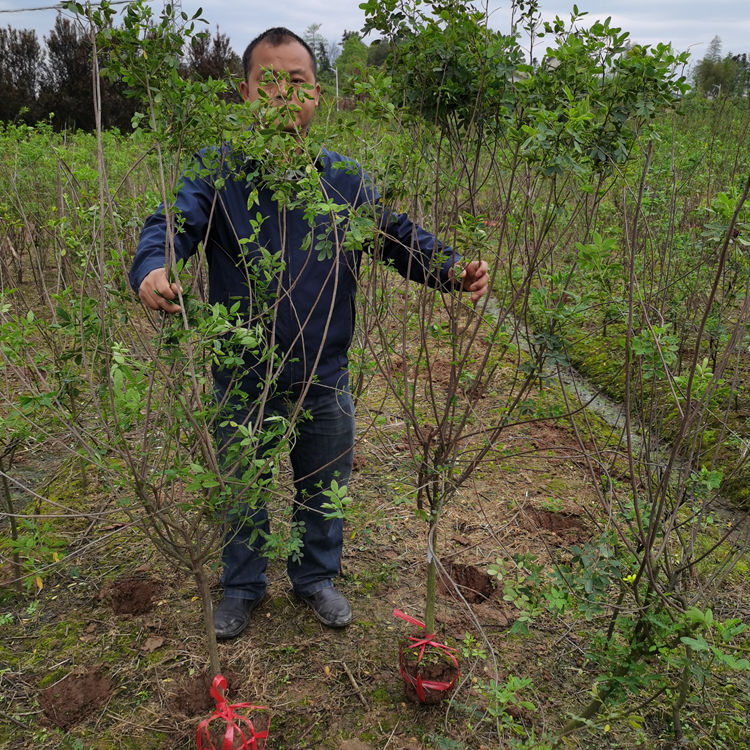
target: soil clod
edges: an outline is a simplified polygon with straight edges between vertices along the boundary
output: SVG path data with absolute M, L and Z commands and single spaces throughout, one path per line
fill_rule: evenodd
M 432 705 L 440 703 L 450 697 L 460 674 L 458 666 L 436 649 L 425 653 L 425 658 L 420 659 L 417 655 L 407 651 L 402 652 L 401 661 L 401 668 L 406 698 L 412 702 Z
M 124 576 L 106 585 L 100 592 L 100 598 L 108 602 L 116 615 L 140 615 L 150 612 L 154 605 L 154 600 L 161 589 L 161 584 L 155 580 L 144 577 Z
M 448 566 L 447 571 L 450 578 L 467 602 L 474 604 L 486 601 L 493 592 L 494 586 L 492 578 L 486 573 L 471 565 L 463 565 L 456 562 Z M 442 576 L 438 579 L 438 591 L 443 594 L 451 595 L 454 591 L 453 585 Z
M 535 528 L 556 532 L 565 531 L 571 529 L 584 529 L 585 527 L 579 516 L 572 514 L 568 514 L 544 510 L 532 510 L 526 513 L 527 525 L 532 531 Z
M 39 696 L 39 702 L 45 717 L 54 726 L 65 730 L 95 714 L 108 701 L 113 689 L 112 683 L 99 668 L 94 668 L 74 670 L 61 680 L 42 691 Z

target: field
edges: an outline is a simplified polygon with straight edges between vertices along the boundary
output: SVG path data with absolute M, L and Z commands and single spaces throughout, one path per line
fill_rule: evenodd
M 689 92 L 670 50 L 626 49 L 616 31 L 602 26 L 580 36 L 557 31 L 555 51 L 531 69 L 512 38 L 476 36 L 477 22 L 456 10 L 449 20 L 421 15 L 392 72 L 363 79 L 353 111 L 338 112 L 325 93 L 304 148 L 292 147 L 262 104 L 237 108 L 220 100 L 221 84 L 166 78 L 176 40 L 142 33 L 137 20 L 111 38 L 111 69 L 140 94 L 144 116 L 135 132 L 56 133 L 50 126 L 5 125 L 0 132 L 0 404 L 3 537 L 0 541 L 0 746 L 10 748 L 188 748 L 215 706 L 209 690 L 214 673 L 227 677 L 229 703 L 248 703 L 257 728 L 270 716 L 269 747 L 343 750 L 638 747 L 742 748 L 747 743 L 750 459 L 750 146 L 750 112 L 745 99 L 706 100 Z M 285 446 L 294 439 L 295 419 L 249 425 L 228 471 L 213 442 L 217 411 L 208 370 L 251 348 L 274 375 L 282 365 L 267 336 L 284 259 L 266 248 L 246 279 L 255 303 L 246 316 L 207 302 L 204 247 L 184 269 L 167 250 L 164 262 L 183 284 L 183 314 L 149 314 L 137 304 L 126 277 L 145 215 L 167 203 L 196 148 L 223 141 L 249 154 L 246 178 L 270 187 L 283 211 L 311 206 L 310 261 L 363 250 L 350 369 L 358 419 L 354 474 L 348 486 L 328 489 L 330 514 L 343 518 L 346 537 L 340 586 L 354 608 L 354 623 L 343 631 L 325 630 L 293 596 L 285 574 L 285 559 L 299 550 Z M 488 261 L 492 294 L 474 307 L 460 292 L 409 283 L 377 258 L 385 249 L 377 199 L 345 211 L 326 195 L 314 167 L 320 142 L 363 163 L 389 207 L 413 216 L 463 255 Z M 217 645 L 207 614 L 217 598 L 222 519 L 232 504 L 235 471 L 271 507 L 269 594 L 240 638 Z M 399 669 L 399 649 L 411 636 L 445 644 L 460 664 L 460 678 L 446 699 L 424 704 L 406 693 Z M 315 233 L 315 213 L 348 230 L 332 237 Z M 428 62 L 460 48 L 437 78 Z M 427 648 L 429 668 L 442 664 L 441 649 Z M 394 615 L 394 609 L 427 624 L 423 630 Z M 281 447 L 256 459 L 270 439 Z M 373 25 L 393 22 L 370 9 Z M 202 177 L 217 169 L 206 156 Z M 248 242 L 263 236 L 259 219 Z

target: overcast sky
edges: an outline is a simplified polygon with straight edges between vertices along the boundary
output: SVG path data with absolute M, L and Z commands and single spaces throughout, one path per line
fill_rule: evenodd
M 701 59 L 714 35 L 721 37 L 723 53 L 750 52 L 750 0 L 578 0 L 579 11 L 588 10 L 590 20 L 612 17 L 613 24 L 629 32 L 633 41 L 644 44 L 671 41 L 677 50 L 689 49 L 694 59 Z M 321 23 L 320 33 L 328 39 L 339 41 L 344 30 L 359 30 L 364 22 L 363 12 L 358 7 L 360 0 L 286 0 L 278 5 L 274 2 L 249 0 L 182 0 L 183 11 L 193 12 L 201 7 L 212 29 L 218 25 L 221 31 L 228 35 L 236 52 L 240 55 L 248 41 L 266 28 L 279 25 L 288 27 L 300 34 L 312 23 Z M 49 0 L 0 0 L 0 26 L 35 29 L 40 38 L 47 34 L 54 22 L 56 11 L 52 9 L 30 12 L 22 9 L 55 5 Z M 558 15 L 567 20 L 574 4 L 572 0 L 539 0 L 545 19 Z M 491 0 L 492 27 L 507 31 L 510 1 Z M 158 9 L 163 5 L 163 0 L 154 0 L 153 6 Z

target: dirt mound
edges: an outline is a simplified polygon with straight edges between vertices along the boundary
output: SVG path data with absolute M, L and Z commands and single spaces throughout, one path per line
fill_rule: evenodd
M 149 612 L 153 609 L 155 597 L 160 593 L 162 587 L 160 583 L 147 577 L 124 576 L 106 585 L 100 592 L 99 597 L 109 603 L 114 613 L 118 615 L 141 615 Z
M 40 692 L 39 703 L 46 718 L 51 724 L 64 730 L 95 714 L 108 700 L 112 692 L 112 683 L 103 673 L 99 667 L 75 670 L 53 685 Z
M 168 702 L 173 712 L 189 717 L 207 718 L 216 708 L 216 702 L 210 693 L 213 681 L 213 677 L 208 671 L 193 675 L 186 675 L 178 681 L 175 692 L 168 698 Z M 230 691 L 238 685 L 239 681 L 235 673 L 223 673 L 227 681 L 227 695 L 232 703 Z
M 407 650 L 402 650 L 400 660 L 405 696 L 410 702 L 429 704 L 436 704 L 448 699 L 454 688 L 459 675 L 459 667 L 439 650 L 426 651 L 423 658 L 418 657 Z
M 529 530 L 542 529 L 554 532 L 566 531 L 572 529 L 586 529 L 579 516 L 543 510 L 531 510 L 526 513 L 526 521 L 525 525 Z
M 486 573 L 471 565 L 464 565 L 457 563 L 452 563 L 447 568 L 448 575 L 468 603 L 474 604 L 486 601 L 493 592 L 494 587 L 492 578 Z M 453 594 L 454 586 L 442 576 L 438 579 L 438 591 L 442 594 Z

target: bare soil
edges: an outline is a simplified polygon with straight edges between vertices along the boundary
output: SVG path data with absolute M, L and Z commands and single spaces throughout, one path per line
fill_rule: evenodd
M 591 538 L 605 521 L 582 451 L 564 424 L 549 420 L 513 427 L 445 508 L 436 544 L 440 563 L 436 640 L 456 648 L 462 675 L 449 699 L 430 705 L 411 702 L 399 671 L 399 646 L 414 629 L 391 615 L 395 607 L 418 619 L 423 619 L 427 526 L 415 516 L 412 467 L 417 433 L 402 422 L 392 404 L 370 398 L 359 406 L 355 469 L 349 489 L 354 501 L 345 525 L 345 543 L 339 587 L 352 603 L 355 619 L 345 631 L 326 630 L 292 594 L 281 558 L 270 561 L 268 595 L 241 636 L 219 646 L 228 702 L 267 707 L 271 718 L 268 747 L 277 750 L 499 750 L 516 738 L 537 738 L 560 729 L 566 718 L 588 702 L 598 670 L 588 659 L 590 624 L 548 614 L 536 616 L 525 638 L 509 632 L 519 616 L 487 569 L 498 560 L 527 554 L 548 567 Z M 67 554 L 43 572 L 43 589 L 18 596 L 10 586 L 0 590 L 0 747 L 10 750 L 96 749 L 179 750 L 195 748 L 197 726 L 214 712 L 200 604 L 191 577 L 163 560 L 139 531 L 114 509 L 112 490 L 91 476 L 85 498 L 65 464 L 46 478 L 57 495 L 103 512 L 100 524 L 61 517 L 55 529 L 68 540 Z M 488 713 L 487 684 L 502 684 L 512 677 L 532 680 L 524 695 L 534 709 L 508 704 L 500 722 Z M 672 733 L 662 708 L 647 705 L 640 711 L 651 747 L 667 747 Z M 635 747 L 631 727 L 624 721 L 608 730 L 609 747 Z M 747 614 L 743 596 L 728 592 L 720 618 Z M 274 500 L 271 517 L 282 532 L 290 517 L 286 501 Z M 570 747 L 590 748 L 599 731 L 569 739 Z M 218 562 L 211 571 L 214 602 L 220 597 Z M 707 706 L 701 720 L 709 723 L 721 710 Z M 493 409 L 491 394 L 479 400 L 477 408 Z M 443 673 L 424 675 L 445 680 Z
M 428 705 L 438 704 L 449 699 L 460 675 L 460 668 L 436 646 L 428 646 L 426 650 L 421 656 L 413 651 L 407 645 L 402 644 L 400 656 L 400 663 L 406 698 L 415 703 L 422 703 Z
M 151 611 L 154 605 L 154 599 L 161 590 L 161 584 L 152 579 L 128 575 L 121 577 L 105 586 L 100 593 L 100 597 L 108 602 L 114 614 L 123 615 L 142 615 Z
M 100 668 L 90 668 L 86 669 L 76 669 L 54 684 L 41 691 L 39 695 L 39 704 L 46 720 L 55 727 L 65 730 L 80 722 L 97 716 L 112 694 L 113 686 L 111 680 L 101 672 Z
M 473 565 L 465 565 L 449 562 L 445 569 L 445 574 L 441 574 L 438 580 L 438 592 L 446 596 L 457 589 L 468 603 L 475 604 L 486 601 L 494 590 L 494 583 L 493 578 Z
M 249 715 L 240 712 L 244 709 L 238 709 L 231 720 L 219 717 L 215 718 L 206 725 L 206 729 L 203 733 L 202 750 L 242 750 L 246 748 L 253 750 L 263 750 L 266 746 L 270 728 L 270 715 L 256 711 Z

